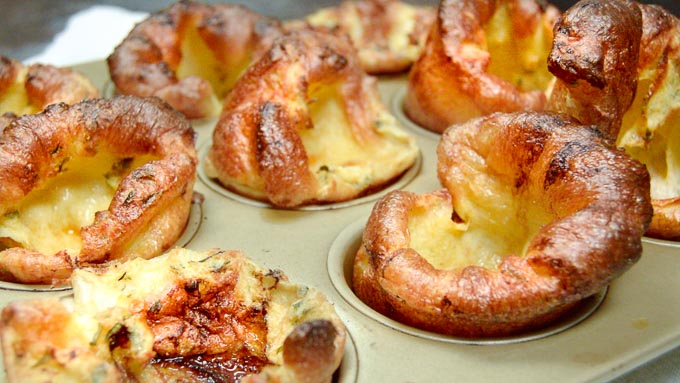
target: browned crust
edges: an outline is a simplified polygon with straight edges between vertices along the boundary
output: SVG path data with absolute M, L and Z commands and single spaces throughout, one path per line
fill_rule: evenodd
M 91 156 L 103 149 L 123 158 L 149 154 L 159 158 L 134 171 L 123 179 L 107 212 L 99 212 L 91 226 L 82 229 L 83 248 L 80 254 L 57 254 L 53 260 L 49 255 L 18 256 L 15 252 L 26 254 L 24 249 L 10 248 L 0 253 L 0 267 L 4 273 L 15 276 L 7 279 L 31 283 L 51 283 L 53 279 L 63 279 L 65 269 L 82 262 L 97 263 L 122 256 L 118 250 L 160 210 L 179 198 L 184 200 L 185 211 L 175 225 L 182 228 L 188 216 L 197 160 L 194 144 L 194 132 L 186 120 L 159 99 L 142 99 L 131 96 L 123 96 L 110 99 L 93 99 L 69 106 L 65 104 L 54 104 L 40 114 L 23 116 L 12 121 L 0 137 L 0 212 L 5 213 L 12 210 L 30 191 L 40 187 L 48 179 L 57 175 L 62 165 L 72 156 Z M 180 228 L 173 238 L 160 238 L 167 248 L 181 232 Z M 32 275 L 25 272 L 41 264 L 45 269 Z M 60 267 L 49 266 L 58 260 Z
M 27 380 L 21 373 L 32 373 L 29 378 L 58 379 L 80 368 L 84 377 L 96 370 L 101 381 L 117 382 L 124 376 L 129 380 L 160 381 L 173 378 L 183 381 L 206 377 L 206 381 L 215 376 L 226 379 L 230 377 L 220 375 L 220 368 L 233 357 L 250 356 L 266 366 L 249 367 L 239 372 L 245 374 L 240 381 L 276 383 L 290 382 L 309 383 L 327 383 L 341 362 L 347 332 L 329 302 L 317 291 L 303 302 L 299 296 L 300 286 L 289 283 L 286 276 L 279 271 L 263 270 L 248 262 L 240 251 L 212 250 L 192 259 L 187 265 L 207 262 L 212 272 L 207 280 L 181 275 L 187 264 L 170 263 L 168 267 L 177 267 L 178 279 L 158 296 L 148 297 L 138 290 L 125 307 L 111 307 L 112 317 L 103 312 L 88 313 L 91 319 L 99 322 L 101 331 L 91 340 L 84 340 L 73 334 L 74 313 L 83 315 L 83 307 L 68 307 L 58 298 L 11 303 L 3 310 L 0 326 L 4 359 L 10 381 L 15 382 Z M 285 305 L 304 304 L 308 310 L 317 311 L 311 318 L 292 316 L 279 323 L 268 317 L 275 294 L 291 294 L 290 300 L 275 303 Z M 105 286 L 125 289 L 125 273 L 112 264 L 111 269 L 101 268 L 92 271 L 99 273 L 123 274 L 115 286 Z M 155 362 L 166 360 L 179 368 L 159 376 L 153 372 Z M 132 346 L 145 342 L 137 338 L 148 331 L 153 338 L 152 352 Z M 44 368 L 30 362 L 42 356 L 57 364 Z M 271 338 L 281 337 L 281 352 L 269 349 Z M 243 278 L 254 284 L 251 291 L 242 291 L 239 282 Z M 199 371 L 192 371 L 190 361 L 197 357 L 203 357 Z M 94 350 L 103 343 L 106 348 L 105 354 Z M 245 303 L 244 296 L 252 293 L 254 301 Z M 288 320 L 300 321 L 294 327 Z M 268 355 L 281 355 L 270 361 Z M 152 273 L 156 270 L 151 268 L 145 274 Z M 80 292 L 76 290 L 76 301 Z
M 431 28 L 423 54 L 414 65 L 409 75 L 408 89 L 403 108 L 408 117 L 427 129 L 441 133 L 451 124 L 464 122 L 471 118 L 495 112 L 508 112 L 543 109 L 546 99 L 542 91 L 522 92 L 511 83 L 489 73 L 489 53 L 484 51 L 485 37 L 483 26 L 491 19 L 501 2 L 482 0 L 453 1 L 445 0 L 440 3 L 436 21 Z M 541 26 L 542 18 L 553 19 L 560 13 L 552 6 L 544 8 L 536 1 L 511 1 L 511 17 L 514 30 L 521 36 Z
M 300 324 L 286 337 L 283 347 L 284 364 L 292 370 L 297 377 L 296 381 L 303 382 L 323 382 L 331 377 L 335 369 L 338 353 L 343 351 L 338 349 L 337 342 L 340 335 L 333 323 L 325 319 L 319 319 Z
M 635 263 L 641 255 L 641 238 L 653 214 L 649 194 L 649 176 L 643 166 L 620 151 L 611 148 L 596 130 L 581 127 L 567 116 L 532 112 L 496 114 L 450 128 L 443 136 L 438 149 L 438 172 L 443 185 L 449 189 L 420 196 L 402 191 L 391 192 L 377 203 L 367 224 L 361 249 L 355 261 L 354 287 L 357 295 L 379 311 L 409 324 L 432 331 L 463 336 L 494 336 L 510 334 L 545 324 L 575 302 L 597 292 Z M 457 190 L 470 181 L 463 177 L 468 151 L 484 159 L 488 172 L 514 187 L 516 195 L 529 195 L 549 211 L 554 220 L 542 227 L 530 241 L 525 258 L 507 254 L 497 270 L 473 266 L 448 271 L 436 269 L 409 246 L 408 213 L 417 204 L 427 207 L 432 199 L 451 201 L 453 215 L 455 210 Z
M 675 241 L 680 241 L 680 197 L 674 197 L 676 198 L 660 199 L 656 199 L 652 201 L 654 209 L 654 215 L 646 234 L 649 237 Z
M 399 13 L 404 12 L 406 8 L 413 13 L 410 20 L 413 24 L 413 28 L 407 37 L 409 46 L 404 49 L 416 47 L 422 51 L 428 32 L 435 19 L 435 8 L 424 6 L 417 7 L 397 0 L 363 0 L 359 1 L 345 0 L 337 6 L 322 10 L 326 16 L 323 25 L 330 24 L 332 32 L 341 36 L 349 36 L 353 44 L 358 50 L 362 66 L 367 73 L 374 75 L 396 73 L 402 72 L 410 68 L 414 60 L 405 52 L 395 50 L 390 46 L 389 39 L 394 37 L 395 29 L 400 28 L 403 16 Z M 300 23 L 290 23 L 287 28 L 298 28 Z
M 645 97 L 651 97 L 671 66 L 669 60 L 677 56 L 677 35 L 680 28 L 678 19 L 661 7 L 622 0 L 602 2 L 592 0 L 580 2 L 568 10 L 556 25 L 554 45 L 548 63 L 550 71 L 558 78 L 547 108 L 570 114 L 583 123 L 597 126 L 613 140 L 628 127 L 621 127 L 622 118 L 629 109 L 637 91 L 638 76 L 641 71 L 651 66 L 659 73 Z M 671 240 L 680 238 L 680 204 L 677 197 L 653 201 L 655 215 L 647 232 L 648 236 Z
M 558 78 L 549 101 L 548 109 L 568 114 L 576 118 L 583 124 L 594 124 L 607 134 L 616 137 L 620 128 L 623 115 L 632 103 L 637 85 L 637 65 L 640 52 L 640 42 L 642 34 L 642 16 L 639 8 L 635 2 L 624 0 L 606 1 L 584 0 L 571 7 L 555 25 L 553 47 L 548 60 L 548 69 Z
M 308 158 L 301 139 L 298 134 L 293 119 L 289 118 L 281 106 L 267 101 L 262 107 L 260 123 L 256 135 L 257 150 L 256 155 L 259 172 L 264 181 L 265 192 L 275 204 L 283 206 L 295 206 L 314 198 L 314 187 L 316 182 L 308 167 Z
M 85 99 L 98 97 L 98 91 L 91 82 L 82 75 L 68 68 L 59 68 L 49 65 L 37 64 L 29 65 L 25 87 L 30 104 L 37 105 L 39 109 L 43 109 L 48 105 L 60 102 L 71 104 Z
M 659 74 L 655 81 L 661 81 L 664 73 L 672 68 L 671 62 L 675 61 L 676 68 L 680 62 L 680 36 L 680 20 L 662 7 L 655 5 L 638 4 L 642 14 L 643 28 L 640 46 L 640 51 L 638 69 L 641 70 L 652 65 L 657 68 Z M 673 198 L 652 200 L 654 208 L 654 217 L 645 235 L 652 237 L 676 241 L 680 241 L 680 195 Z M 675 137 L 669 137 L 669 141 L 678 140 L 677 132 L 680 127 L 675 126 Z M 653 93 L 660 85 L 655 83 L 649 91 Z M 674 113 L 680 113 L 677 109 Z
M 179 1 L 166 9 L 153 14 L 136 26 L 107 59 L 112 80 L 120 93 L 141 96 L 158 96 L 189 118 L 198 118 L 207 117 L 210 98 L 215 94 L 210 84 L 202 78 L 196 77 L 178 78 L 175 72 L 181 62 L 181 43 L 189 28 L 195 28 L 221 64 L 228 68 L 247 59 L 268 46 L 272 38 L 280 34 L 280 27 L 278 21 L 260 15 L 242 6 L 226 4 L 211 5 L 192 1 Z
M 9 57 L 4 56 L 0 54 L 0 95 L 4 94 L 12 83 L 14 82 L 21 68 L 21 63 Z
M 222 114 L 213 133 L 213 144 L 208 155 L 221 182 L 226 185 L 240 184 L 264 192 L 268 201 L 279 207 L 293 207 L 316 202 L 331 202 L 318 200 L 316 179 L 309 169 L 307 156 L 297 131 L 314 128 L 307 109 L 309 88 L 339 83 L 343 106 L 347 114 L 354 138 L 361 144 L 375 138 L 374 124 L 375 112 L 371 107 L 374 103 L 374 82 L 365 76 L 357 61 L 354 49 L 346 40 L 324 32 L 309 30 L 298 30 L 278 39 L 264 56 L 250 67 L 227 97 Z
M 29 104 L 41 110 L 51 104 L 62 102 L 72 104 L 90 98 L 98 97 L 98 90 L 87 77 L 69 68 L 61 68 L 50 65 L 40 64 L 33 64 L 28 66 L 24 86 Z M 7 92 L 10 85 L 14 82 L 24 66 L 20 62 L 5 56 L 0 55 L 0 98 Z
M 96 263 L 125 256 L 124 246 L 136 237 L 137 233 L 163 210 L 169 208 L 170 204 L 178 199 L 182 200 L 183 207 L 176 221 L 156 239 L 163 250 L 168 249 L 183 232 L 189 212 L 193 189 L 191 183 L 195 176 L 196 160 L 183 153 L 174 153 L 161 160 L 148 163 L 130 173 L 120 184 L 107 211 L 96 212 L 94 224 L 81 228 L 83 247 L 77 262 L 82 263 Z

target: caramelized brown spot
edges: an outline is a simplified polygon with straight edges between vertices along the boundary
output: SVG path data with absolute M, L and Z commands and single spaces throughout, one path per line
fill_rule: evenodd
M 238 382 L 243 376 L 260 372 L 263 367 L 268 364 L 268 360 L 249 355 L 243 355 L 235 356 L 227 354 L 219 354 L 215 355 L 199 355 L 183 357 L 167 358 L 155 358 L 149 363 L 165 376 L 170 378 L 175 377 L 184 381 L 218 383 L 229 383 Z

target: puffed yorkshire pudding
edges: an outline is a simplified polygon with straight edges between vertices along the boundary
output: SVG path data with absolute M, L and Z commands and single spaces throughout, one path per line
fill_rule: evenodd
M 539 327 L 556 318 L 578 301 L 599 291 L 636 262 L 641 254 L 641 238 L 652 216 L 649 192 L 649 176 L 643 165 L 610 146 L 596 129 L 580 126 L 568 116 L 543 112 L 520 112 L 512 114 L 494 114 L 451 127 L 442 136 L 438 149 L 438 175 L 445 189 L 423 195 L 402 191 L 391 192 L 376 204 L 365 228 L 362 244 L 354 263 L 353 286 L 359 298 L 383 314 L 410 325 L 435 332 L 466 337 L 501 336 Z
M 259 51 L 265 49 L 274 37 L 281 33 L 279 22 L 255 13 L 242 6 L 226 4 L 211 5 L 189 1 L 180 1 L 139 23 L 107 59 L 111 77 L 119 93 L 141 96 L 156 96 L 164 100 L 188 118 L 199 118 L 217 116 L 222 108 L 220 103 L 250 62 L 257 56 Z
M 309 30 L 298 30 L 278 39 L 269 51 L 250 67 L 227 97 L 222 114 L 213 134 L 213 142 L 206 159 L 206 173 L 218 179 L 226 187 L 244 195 L 284 208 L 297 207 L 307 204 L 337 202 L 352 199 L 382 186 L 399 176 L 415 162 L 418 152 L 414 138 L 403 131 L 394 117 L 388 113 L 378 97 L 375 79 L 366 75 L 358 64 L 355 50 L 346 39 L 324 32 Z
M 410 71 L 406 96 L 403 107 L 407 116 L 422 127 L 440 133 L 452 124 L 466 121 L 472 118 L 496 112 L 508 112 L 543 109 L 546 101 L 545 92 L 552 80 L 545 64 L 551 46 L 553 25 L 559 15 L 557 8 L 539 1 L 507 0 L 496 1 L 482 0 L 442 0 L 422 54 Z
M 11 303 L 3 310 L 0 328 L 4 363 L 9 382 L 74 381 L 118 382 L 122 381 L 171 382 L 314 383 L 328 382 L 343 358 L 346 330 L 331 304 L 316 290 L 289 282 L 282 272 L 261 269 L 237 251 L 196 252 L 182 249 L 175 249 L 152 260 L 135 259 L 125 263 L 114 263 L 103 269 L 75 271 L 72 278 L 74 296 Z
M 27 283 L 61 283 L 68 279 L 74 267 L 101 263 L 112 259 L 147 258 L 155 256 L 170 247 L 183 231 L 189 214 L 197 160 L 194 144 L 194 132 L 185 118 L 158 99 L 143 99 L 132 96 L 123 96 L 111 99 L 91 99 L 73 105 L 53 104 L 40 114 L 26 115 L 13 120 L 0 136 L 0 242 L 4 248 L 0 253 L 0 280 Z
M 60 102 L 64 102 L 70 104 L 78 102 L 88 98 L 95 98 L 99 95 L 96 87 L 83 75 L 70 69 L 41 64 L 33 64 L 26 66 L 11 58 L 0 55 L 0 115 L 11 113 L 16 115 L 31 114 L 41 111 L 48 105 Z
M 646 235 L 652 237 L 680 241 L 680 20 L 662 8 L 652 5 L 641 5 L 643 24 L 637 88 L 635 100 L 624 116 L 621 129 L 618 134 L 617 146 L 624 148 L 629 155 L 646 165 L 651 177 L 651 192 L 654 216 Z
M 548 62 L 550 70 L 558 79 L 549 100 L 548 109 L 569 113 L 583 123 L 596 125 L 631 156 L 646 165 L 651 177 L 651 195 L 655 213 L 646 235 L 664 239 L 680 239 L 680 138 L 678 134 L 680 121 L 680 21 L 661 7 L 620 0 L 604 2 L 594 1 L 580 1 L 568 10 L 555 27 L 555 43 Z
M 329 28 L 335 33 L 348 36 L 358 51 L 359 59 L 362 66 L 368 74 L 383 74 L 403 72 L 408 69 L 419 56 L 424 46 L 427 34 L 435 18 L 435 12 L 433 8 L 425 6 L 414 6 L 398 0 L 345 0 L 340 5 L 321 9 L 304 18 L 312 26 Z

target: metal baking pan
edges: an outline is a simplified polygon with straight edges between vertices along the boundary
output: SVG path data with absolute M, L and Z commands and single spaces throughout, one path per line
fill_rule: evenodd
M 399 324 L 374 312 L 354 296 L 348 283 L 351 271 L 351 260 L 363 226 L 378 195 L 369 196 L 355 203 L 301 210 L 281 210 L 235 198 L 216 189 L 213 181 L 201 175 L 194 189 L 205 197 L 201 205 L 193 205 L 190 226 L 180 245 L 197 250 L 216 248 L 243 250 L 248 256 L 263 267 L 282 270 L 295 282 L 316 287 L 326 294 L 344 321 L 350 337 L 343 362 L 337 374 L 337 382 L 435 382 L 452 381 L 475 382 L 585 382 L 604 381 L 620 375 L 680 345 L 680 279 L 677 272 L 680 244 L 644 239 L 644 252 L 640 261 L 608 288 L 567 319 L 550 329 L 509 339 L 479 340 L 470 341 L 444 337 Z M 406 121 L 400 109 L 405 87 L 405 76 L 379 78 L 379 88 L 384 101 L 416 138 L 421 152 L 420 165 L 396 185 L 419 194 L 441 188 L 436 176 L 436 147 L 439 137 Z M 22 291 L 2 285 L 0 299 L 2 306 L 14 300 L 69 293 L 64 291 Z M 109 82 L 106 64 L 101 61 L 79 65 L 74 68 L 89 76 L 101 90 Z M 215 119 L 194 122 L 198 138 L 197 146 L 202 156 L 210 142 Z

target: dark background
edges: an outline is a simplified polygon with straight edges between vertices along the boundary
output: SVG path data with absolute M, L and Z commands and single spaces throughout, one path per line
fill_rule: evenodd
M 22 60 L 41 52 L 52 39 L 55 34 L 64 29 L 67 19 L 73 14 L 92 5 L 99 4 L 115 5 L 132 10 L 139 11 L 152 12 L 172 4 L 173 0 L 13 0 L 0 0 L 0 53 Z M 222 0 L 219 2 L 238 3 L 243 4 L 261 13 L 271 16 L 277 16 L 284 19 L 300 17 L 312 10 L 325 6 L 339 3 L 340 0 L 322 0 L 316 1 L 300 0 Z M 663 6 L 680 16 L 680 0 L 657 0 L 641 2 L 652 2 Z M 563 9 L 573 4 L 574 0 L 551 0 L 552 3 Z M 433 0 L 407 0 L 412 3 L 437 5 L 438 1 Z M 214 3 L 219 1 L 207 0 L 205 2 Z

